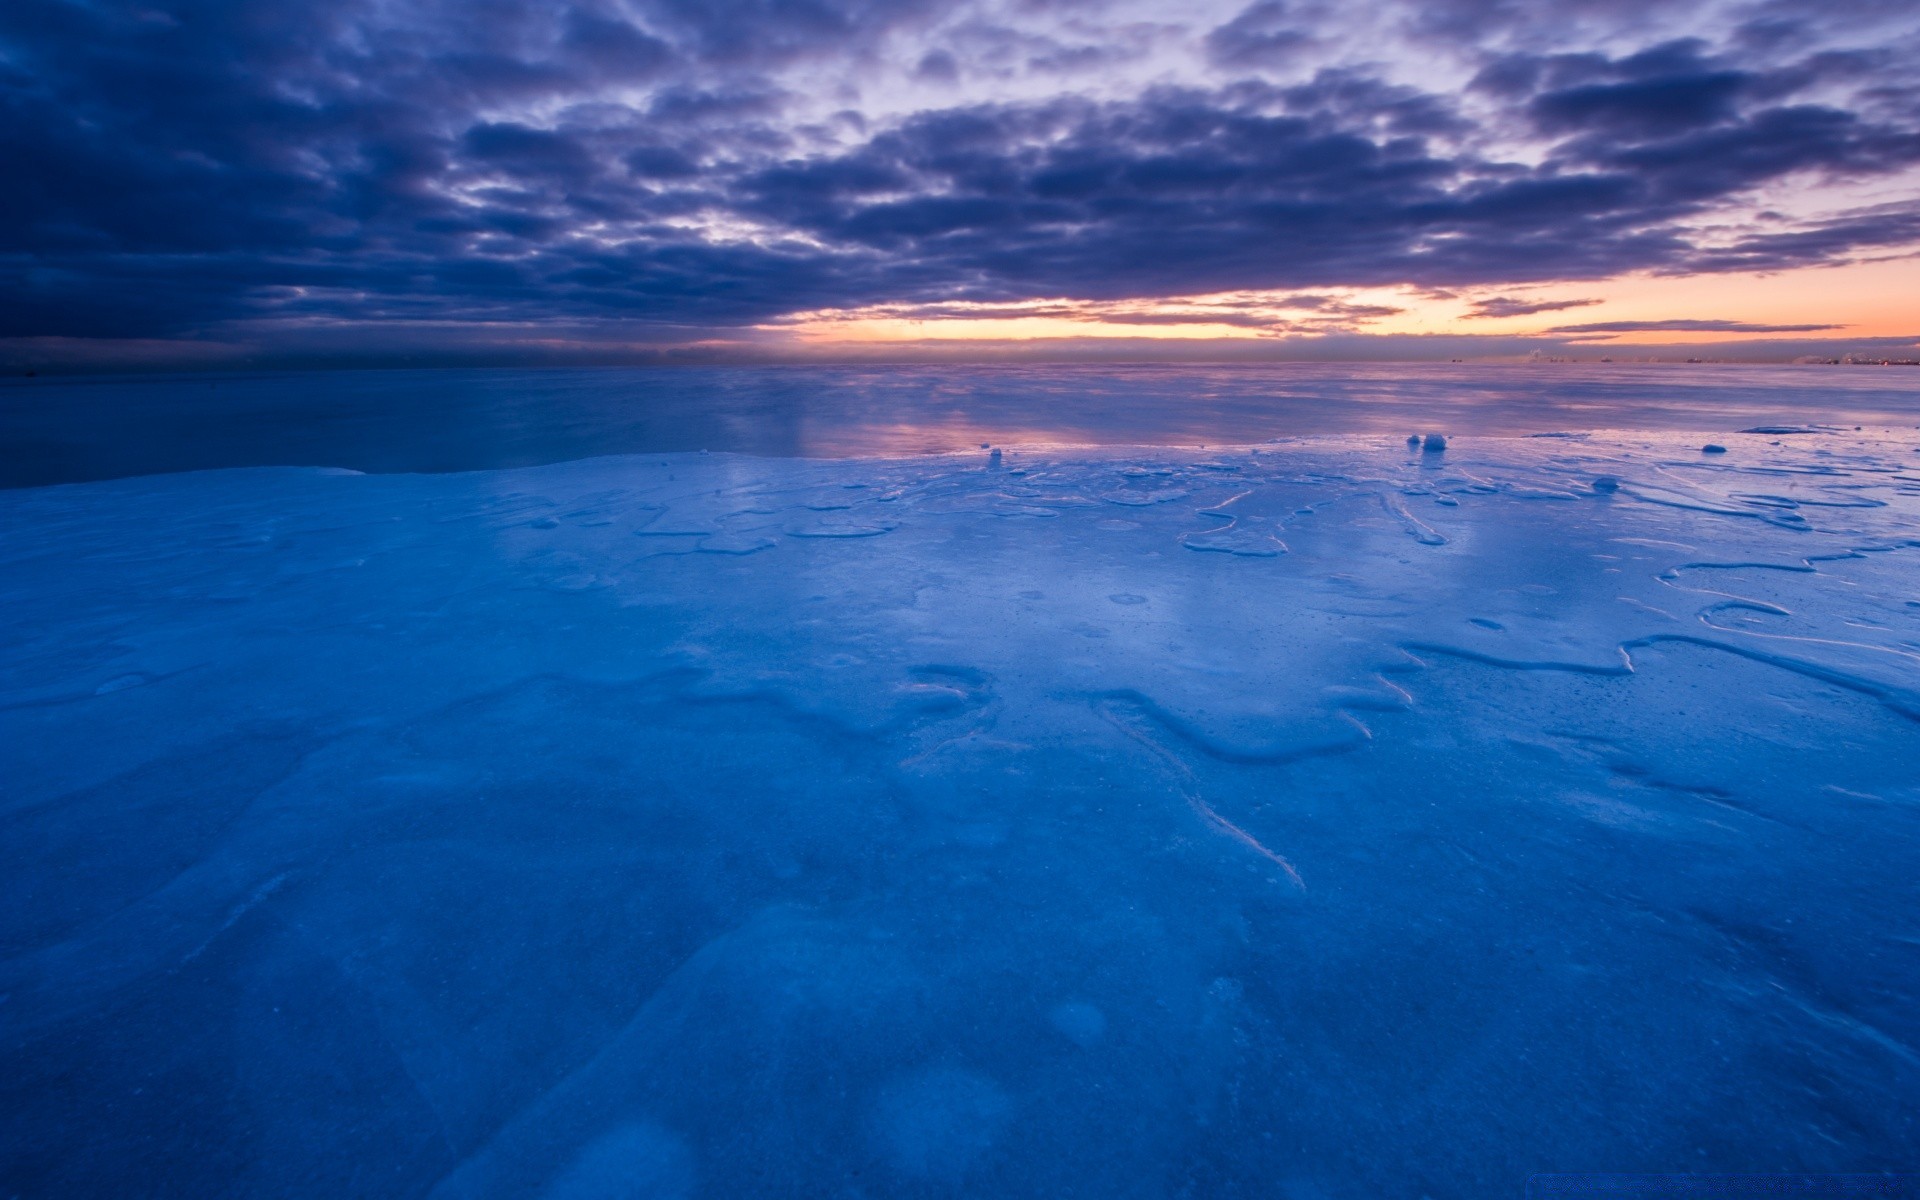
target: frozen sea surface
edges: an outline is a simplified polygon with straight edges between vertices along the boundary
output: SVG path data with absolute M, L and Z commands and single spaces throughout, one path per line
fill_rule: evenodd
M 1443 453 L 1380 435 L 1205 449 L 1046 449 L 838 461 L 669 453 L 440 476 L 236 468 L 0 494 L 0 729 L 6 748 L 0 874 L 0 1192 L 26 1196 L 843 1197 L 1518 1197 L 1535 1171 L 1898 1171 L 1920 1162 L 1920 461 L 1912 430 L 1716 434 L 1623 434 L 1453 439 Z
M 1286 364 L 1268 365 L 744 367 L 392 370 L 0 378 L 0 488 L 222 467 L 302 465 L 433 472 L 538 465 L 609 454 L 711 451 L 794 457 L 896 456 L 970 449 L 982 443 L 1196 446 L 1290 436 L 1400 432 L 1427 426 L 1485 436 L 1596 428 L 1730 431 L 1763 424 L 1804 422 L 1920 428 L 1920 370 L 1904 368 L 1681 364 Z

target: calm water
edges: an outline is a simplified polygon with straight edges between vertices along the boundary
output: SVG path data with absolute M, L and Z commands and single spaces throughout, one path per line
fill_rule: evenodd
M 1869 367 L 1284 364 L 1271 366 L 1131 366 L 639 368 L 368 371 L 15 379 L 0 385 L 0 486 L 23 486 L 231 466 L 321 465 L 380 472 L 435 472 L 533 465 L 618 453 L 713 450 L 779 457 L 856 457 L 954 451 L 989 442 L 1194 445 L 1320 434 L 1424 430 L 1490 435 L 1601 428 L 1727 431 L 1758 423 L 1823 422 L 1850 425 L 1920 425 L 1920 371 Z

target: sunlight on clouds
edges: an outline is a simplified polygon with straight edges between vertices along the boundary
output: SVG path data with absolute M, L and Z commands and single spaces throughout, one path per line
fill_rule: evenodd
M 371 341 L 405 337 L 465 355 L 496 322 L 604 345 L 886 354 L 907 344 L 1082 343 L 1097 357 L 1140 341 L 1151 355 L 1319 356 L 1391 340 L 1441 358 L 1817 333 L 1902 341 L 1920 329 L 1907 261 L 1816 269 L 1920 248 L 1920 111 L 1913 102 L 1920 27 L 1911 4 L 1854 4 L 1839 21 L 1810 0 L 1611 1 L 1566 7 L 1460 0 L 1293 0 L 909 1 L 653 0 L 472 8 L 442 0 L 246 6 L 247 20 L 178 19 L 87 4 L 10 27 L 5 60 L 23 73 L 8 145 L 26 172 L 6 226 L 15 268 L 0 307 L 0 340 L 232 338 L 257 332 L 337 330 L 330 354 L 354 361 Z
M 1543 302 L 1597 299 L 1595 304 L 1507 318 L 1464 319 L 1446 326 L 1445 332 L 1496 334 L 1549 334 L 1560 328 L 1594 323 L 1704 318 L 1766 326 L 1818 324 L 1835 326 L 1831 333 L 1856 337 L 1920 336 L 1920 290 L 1913 287 L 1919 265 L 1910 251 L 1881 259 L 1830 267 L 1812 267 L 1772 273 L 1680 276 L 1637 274 L 1596 283 L 1572 282 L 1522 289 L 1492 289 L 1498 293 Z M 1651 344 L 1689 343 L 1704 340 L 1698 331 L 1638 331 L 1593 337 L 1596 343 L 1611 341 Z M 1713 340 L 1746 340 L 1776 336 L 1768 332 L 1712 334 Z
M 1614 343 L 1669 344 L 1778 337 L 1782 326 L 1821 325 L 1856 338 L 1920 335 L 1920 290 L 1912 286 L 1916 263 L 1910 252 L 1873 261 L 1762 274 L 1671 276 L 1640 274 L 1605 280 L 1431 291 L 1402 288 L 1324 289 L 1311 292 L 1242 292 L 1128 301 L 1083 301 L 1063 298 L 1002 302 L 958 301 L 813 310 L 756 327 L 810 347 L 908 342 L 1017 341 L 1047 339 L 1240 339 L 1309 338 L 1336 334 L 1413 335 L 1566 336 L 1598 348 Z M 1566 333 L 1574 327 L 1620 323 L 1655 323 L 1682 318 L 1766 327 L 1753 330 L 1637 330 Z
M 893 304 L 804 312 L 760 328 L 788 332 L 804 344 L 939 340 L 1016 340 L 1065 338 L 1252 339 L 1332 333 L 1374 332 L 1424 300 L 1407 288 L 1348 289 L 1301 292 L 1236 292 L 1146 300 L 1086 301 L 1063 298 L 1004 302 L 955 301 L 925 304 Z

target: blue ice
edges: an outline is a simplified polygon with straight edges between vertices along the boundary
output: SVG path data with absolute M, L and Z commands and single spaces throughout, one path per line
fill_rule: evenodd
M 1682 431 L 1515 438 L 1450 433 L 1444 455 L 1408 447 L 1404 428 L 1205 449 L 1003 443 L 948 454 L 817 459 L 667 452 L 432 475 L 255 466 L 0 492 L 0 730 L 5 737 L 0 1192 L 11 1195 L 568 1197 L 1208 1196 L 1473 1198 L 1522 1194 L 1529 1174 L 1560 1171 L 1886 1171 L 1920 1162 L 1920 446 L 1911 428 L 1794 434 Z

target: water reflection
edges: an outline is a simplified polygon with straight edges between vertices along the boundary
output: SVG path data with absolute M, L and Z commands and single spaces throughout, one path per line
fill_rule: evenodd
M 501 369 L 325 372 L 16 379 L 0 385 L 0 485 L 23 486 L 182 470 L 259 465 L 327 465 L 377 472 L 435 472 L 531 465 L 609 454 L 709 450 L 779 457 L 889 456 L 976 448 L 982 443 L 1207 444 L 1338 433 L 1395 433 L 1433 429 L 1488 435 L 1598 428 L 1730 430 L 1758 423 L 1820 422 L 1902 426 L 1920 423 L 1920 370 L 1830 367 L 1417 364 L 1283 364 L 1264 366 L 1006 366 Z

